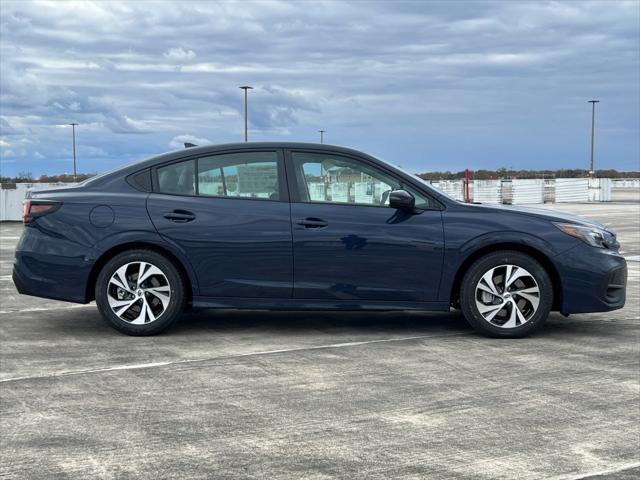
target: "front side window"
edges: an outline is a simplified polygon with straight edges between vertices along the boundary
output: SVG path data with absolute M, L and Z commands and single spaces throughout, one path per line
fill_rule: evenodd
M 279 200 L 278 165 L 277 152 L 247 152 L 243 153 L 222 154 L 198 159 L 198 191 L 200 196 L 212 196 L 245 198 Z
M 388 196 L 391 191 L 399 188 L 399 184 L 395 179 L 364 163 L 350 158 L 327 154 L 293 152 L 292 157 L 300 194 L 303 202 L 324 202 L 383 206 L 388 204 Z
M 328 154 L 297 152 L 292 152 L 292 158 L 301 201 L 306 202 L 334 203 L 345 204 L 379 206 L 389 206 L 389 192 L 399 189 L 404 189 L 410 192 L 415 198 L 417 207 L 430 208 L 430 200 L 413 189 L 402 185 L 397 179 L 366 163 L 351 158 Z

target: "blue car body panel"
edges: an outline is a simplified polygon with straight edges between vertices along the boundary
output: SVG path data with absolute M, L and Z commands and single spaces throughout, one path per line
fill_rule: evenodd
M 293 285 L 293 266 L 291 250 L 291 235 L 290 208 L 288 202 L 200 197 L 185 197 L 152 193 L 147 200 L 147 209 L 155 227 L 163 238 L 176 244 L 194 267 L 200 287 L 198 294 L 202 296 L 281 298 L 291 298 Z M 193 212 L 195 219 L 187 223 L 174 223 L 162 215 L 175 210 Z
M 387 208 L 362 206 L 295 203 L 290 207 L 293 227 L 294 288 L 294 298 L 301 299 L 406 301 L 413 302 L 437 301 L 444 247 L 441 211 L 425 211 L 418 215 Z M 318 229 L 308 229 L 296 222 L 307 217 L 325 220 L 328 226 Z
M 616 251 L 592 247 L 554 227 L 552 221 L 594 224 L 584 219 L 551 211 L 464 204 L 454 201 L 393 166 L 362 153 L 340 147 L 298 144 L 264 143 L 200 147 L 162 155 L 108 173 L 79 186 L 34 192 L 32 197 L 62 202 L 59 209 L 28 224 L 16 249 L 13 279 L 20 293 L 81 303 L 93 300 L 93 281 L 100 266 L 114 252 L 133 245 L 159 249 L 174 257 L 187 275 L 193 306 L 206 308 L 445 310 L 455 301 L 457 284 L 466 267 L 482 252 L 498 248 L 520 248 L 541 258 L 556 284 L 556 309 L 565 313 L 604 311 L 623 307 L 627 263 Z M 379 166 L 431 199 L 438 208 L 413 212 L 370 206 L 289 202 L 293 182 L 282 172 L 280 201 L 168 195 L 134 187 L 128 176 L 145 171 L 151 176 L 154 168 L 174 161 L 225 152 L 278 149 L 282 170 L 287 150 L 292 148 L 349 155 Z M 195 217 L 189 223 L 175 223 L 164 217 L 171 211 L 188 211 Z M 306 228 L 299 220 L 312 218 L 324 222 L 320 228 Z

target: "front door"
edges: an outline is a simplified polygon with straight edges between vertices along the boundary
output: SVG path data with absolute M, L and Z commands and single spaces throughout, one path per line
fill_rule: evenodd
M 442 265 L 444 244 L 441 213 L 433 200 L 403 184 L 395 175 L 365 160 L 352 157 L 322 153 L 292 151 L 288 153 L 287 171 L 292 197 L 291 209 L 294 261 L 294 297 L 300 299 L 399 301 L 423 302 L 437 300 Z M 388 204 L 389 192 L 400 188 L 410 191 L 416 198 L 416 205 L 422 208 L 420 213 L 410 213 L 390 208 Z
M 281 151 L 244 151 L 240 153 L 227 153 L 181 161 L 157 168 L 154 192 L 148 198 L 147 209 L 158 232 L 183 250 L 197 274 L 201 295 L 211 297 L 291 298 L 293 281 L 290 212 Z

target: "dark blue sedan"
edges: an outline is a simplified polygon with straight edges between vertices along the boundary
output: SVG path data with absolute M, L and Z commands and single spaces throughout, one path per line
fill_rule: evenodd
M 396 167 L 358 151 L 334 146 L 292 143 L 244 143 L 191 148 L 154 157 L 93 178 L 78 186 L 36 191 L 24 203 L 24 232 L 16 250 L 13 278 L 19 293 L 80 303 L 95 301 L 102 315 L 118 330 L 135 336 L 159 333 L 177 320 L 184 308 L 332 310 L 417 310 L 448 311 L 451 307 L 460 308 L 471 325 L 484 334 L 499 337 L 523 337 L 541 326 L 552 309 L 564 314 L 613 310 L 625 305 L 626 265 L 614 233 L 597 223 L 551 211 L 459 203 Z

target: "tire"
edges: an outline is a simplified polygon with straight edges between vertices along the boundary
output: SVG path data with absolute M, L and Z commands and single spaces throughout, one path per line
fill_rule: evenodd
M 185 281 L 173 262 L 160 253 L 145 249 L 136 249 L 120 253 L 106 263 L 98 275 L 95 288 L 95 296 L 98 309 L 107 322 L 116 329 L 126 334 L 136 336 L 154 335 L 166 329 L 178 319 L 185 306 Z M 142 268 L 143 281 L 138 285 L 137 279 Z
M 473 328 L 487 336 L 499 338 L 517 338 L 527 336 L 542 326 L 547 319 L 553 303 L 553 285 L 547 272 L 534 258 L 517 251 L 500 251 L 488 254 L 475 261 L 466 272 L 461 283 L 460 298 L 461 308 L 466 319 Z

